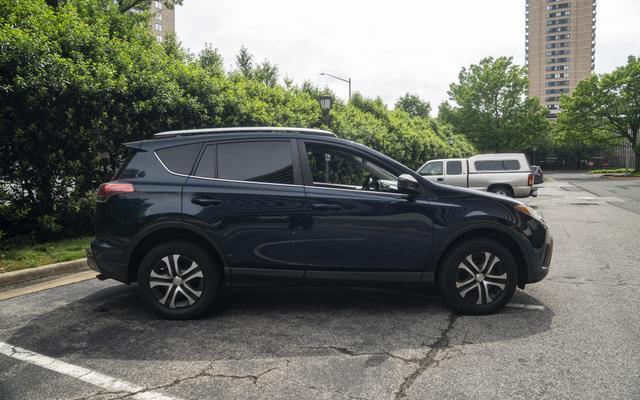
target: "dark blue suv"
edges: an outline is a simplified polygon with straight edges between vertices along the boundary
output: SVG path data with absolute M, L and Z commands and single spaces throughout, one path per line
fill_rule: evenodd
M 270 285 L 363 285 L 436 283 L 449 307 L 461 313 L 484 314 L 498 310 L 510 300 L 517 286 L 539 281 L 547 275 L 553 246 L 545 222 L 533 209 L 511 198 L 433 183 L 385 155 L 325 131 L 293 128 L 221 128 L 158 133 L 153 139 L 124 144 L 131 152 L 112 182 L 102 184 L 97 194 L 96 233 L 87 254 L 90 266 L 100 273 L 99 279 L 112 278 L 125 283 L 137 282 L 142 300 L 163 317 L 178 319 L 194 318 L 204 313 L 228 287 L 250 287 Z

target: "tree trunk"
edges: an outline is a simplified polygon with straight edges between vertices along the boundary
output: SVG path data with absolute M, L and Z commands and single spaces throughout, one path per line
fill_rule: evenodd
M 636 172 L 640 172 L 640 146 L 636 146 L 635 150 L 634 148 L 635 158 L 635 167 L 634 171 Z

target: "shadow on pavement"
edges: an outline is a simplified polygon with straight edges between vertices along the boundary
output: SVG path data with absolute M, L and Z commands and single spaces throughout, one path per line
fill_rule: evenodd
M 390 290 L 341 288 L 251 289 L 239 290 L 226 297 L 220 306 L 202 319 L 190 321 L 168 321 L 159 319 L 143 306 L 134 287 L 119 285 L 99 290 L 91 295 L 36 317 L 20 328 L 8 339 L 9 343 L 54 357 L 69 356 L 77 358 L 128 360 L 183 360 L 188 361 L 234 359 L 281 358 L 322 354 L 337 347 L 357 352 L 393 351 L 407 349 L 416 349 L 432 345 L 447 326 L 451 313 L 433 289 L 396 291 Z M 549 330 L 554 313 L 546 307 L 543 311 L 505 308 L 502 312 L 491 316 L 458 317 L 453 330 L 465 333 L 457 340 L 454 332 L 449 334 L 455 344 L 494 342 L 531 336 Z M 518 291 L 514 300 L 520 303 L 540 304 L 524 292 Z

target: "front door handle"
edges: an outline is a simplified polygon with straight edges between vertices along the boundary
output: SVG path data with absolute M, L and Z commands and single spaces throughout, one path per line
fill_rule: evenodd
M 313 203 L 315 204 L 311 204 L 311 208 L 313 209 L 325 211 L 331 211 L 340 210 L 341 206 L 336 204 L 320 203 Z
M 440 181 L 444 181 L 444 178 L 440 177 L 441 178 L 437 178 L 437 181 L 442 182 Z
M 197 198 L 192 198 L 191 201 L 194 204 L 199 205 L 205 207 L 217 205 L 221 205 L 222 204 L 222 200 L 204 197 L 195 197 Z

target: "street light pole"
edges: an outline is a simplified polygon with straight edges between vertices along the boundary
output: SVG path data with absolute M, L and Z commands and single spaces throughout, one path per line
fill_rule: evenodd
M 319 74 L 322 76 L 328 76 L 342 81 L 348 83 L 349 97 L 349 101 L 351 100 L 351 96 L 352 92 L 351 87 L 351 79 L 350 77 L 345 79 L 331 74 L 325 73 L 324 72 Z

